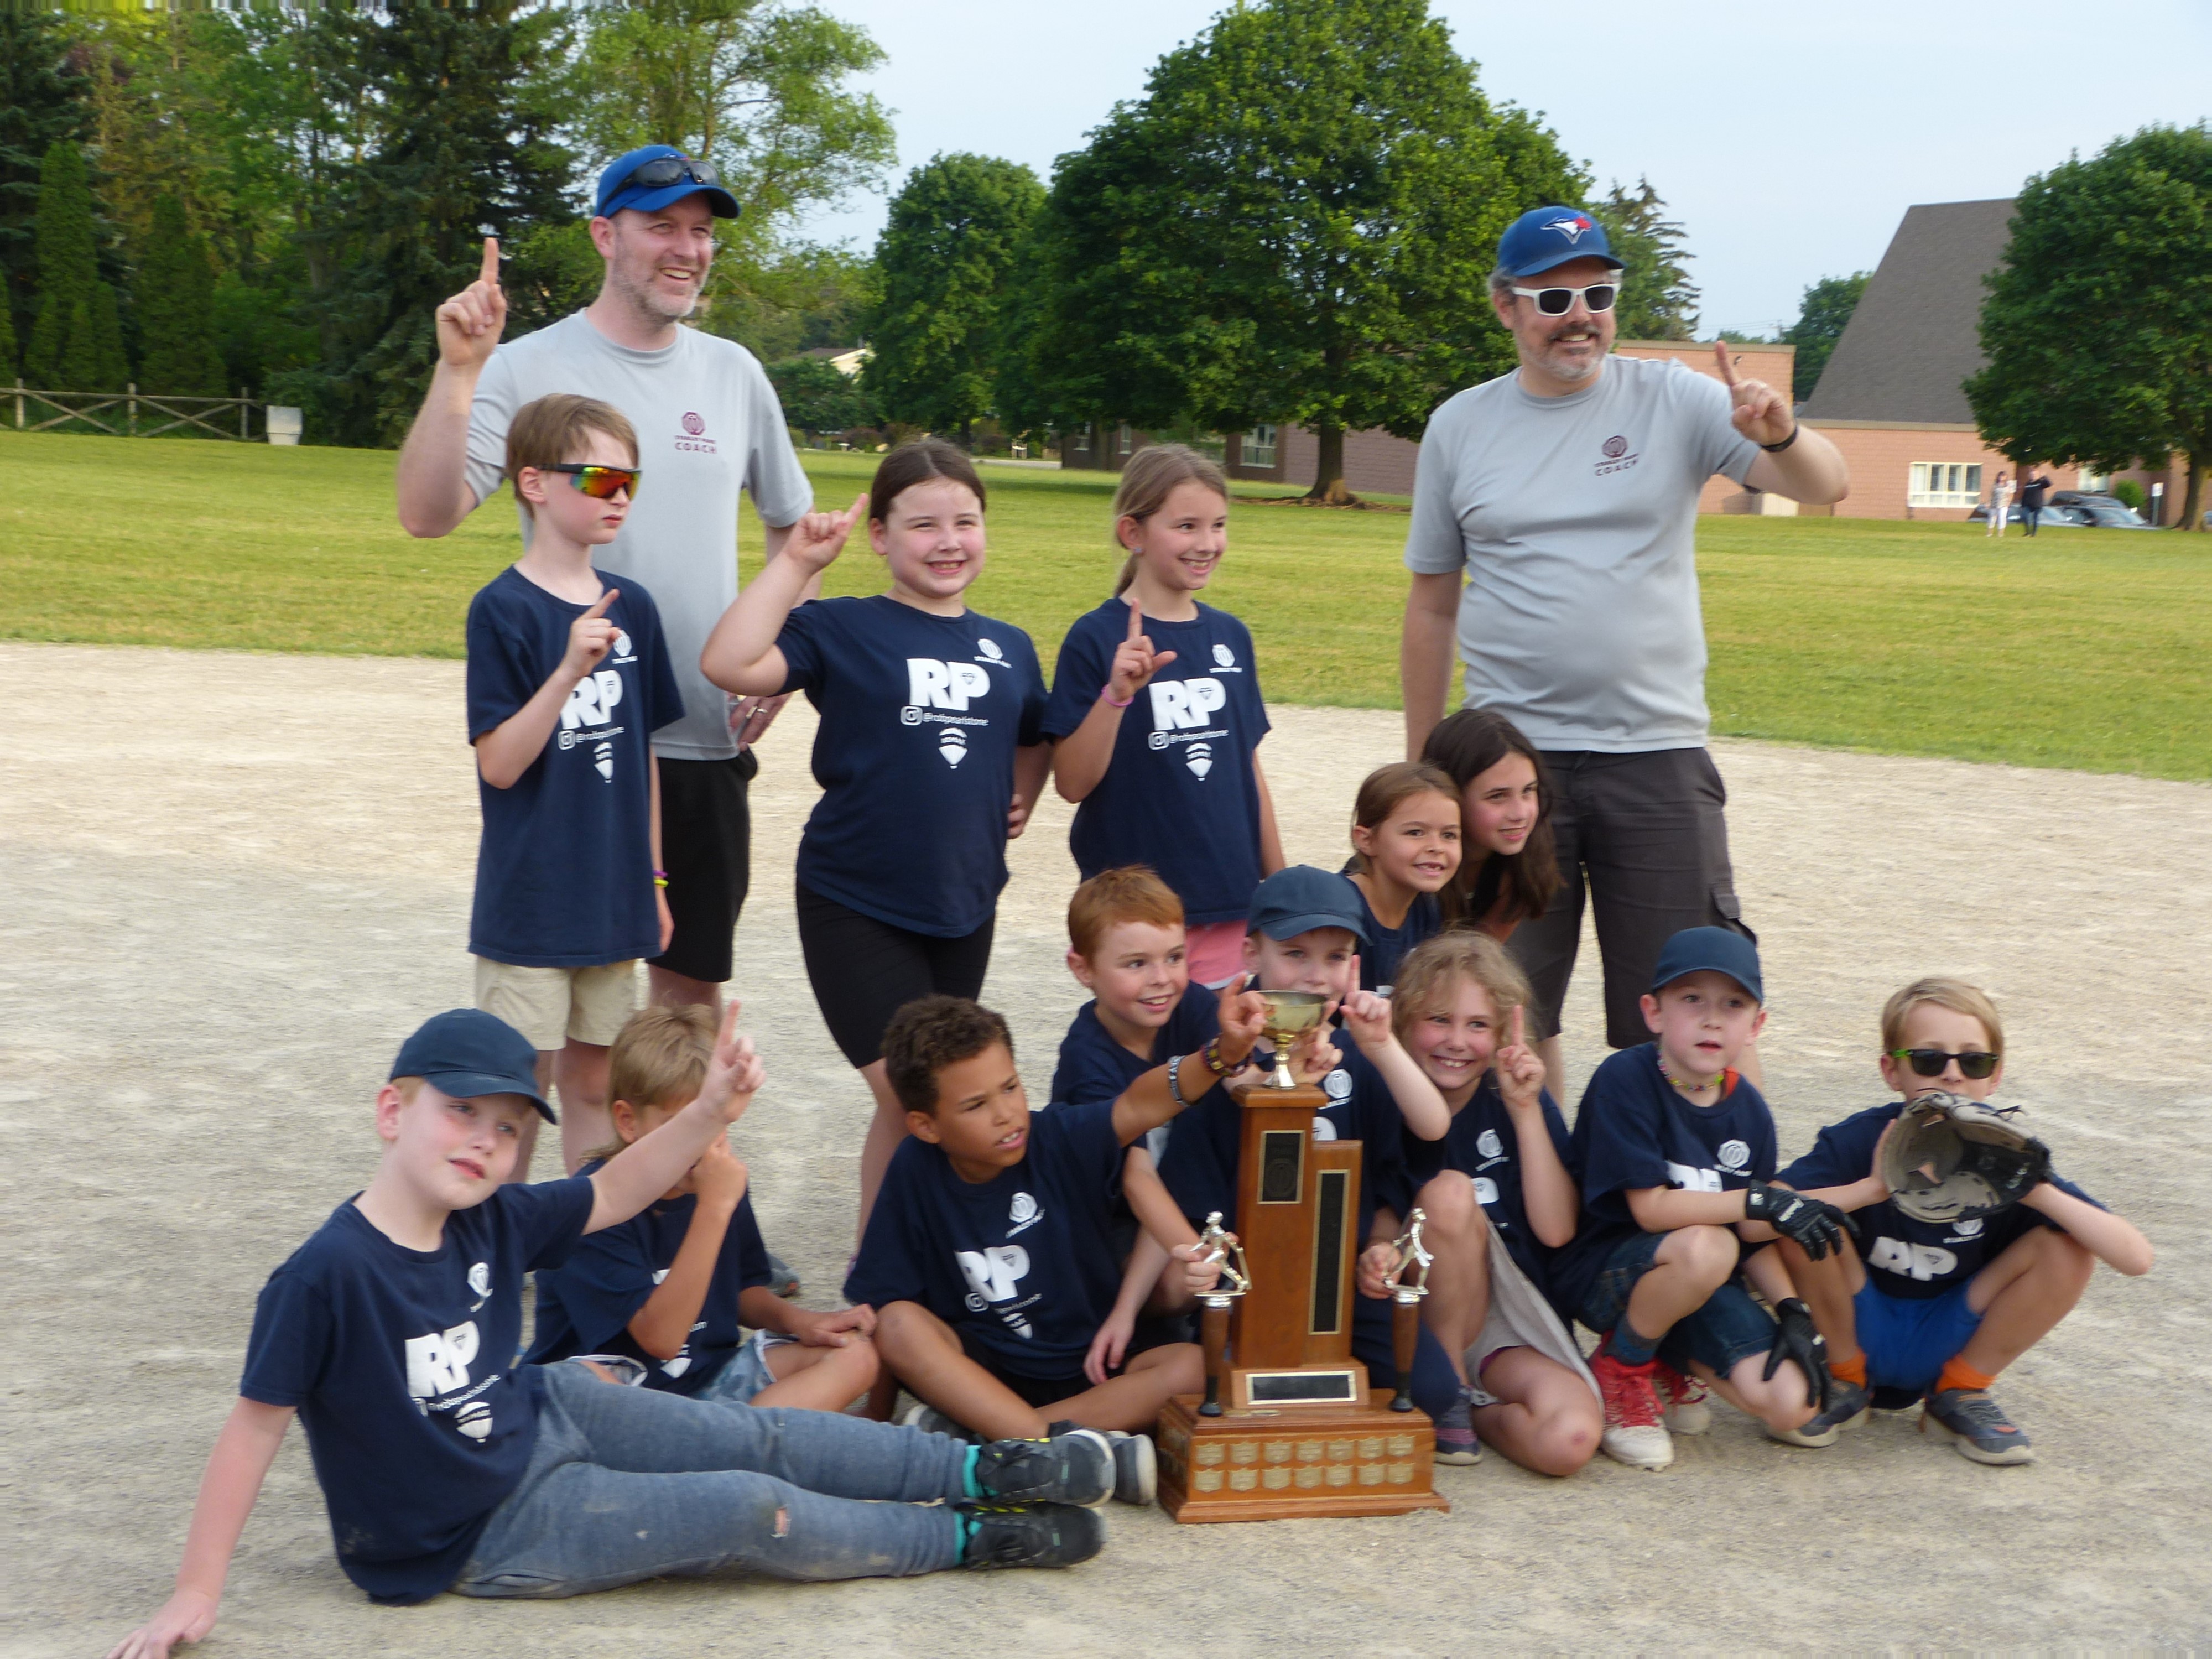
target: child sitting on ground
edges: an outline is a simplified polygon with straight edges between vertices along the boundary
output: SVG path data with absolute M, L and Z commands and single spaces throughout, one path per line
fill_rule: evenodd
M 1300 865 L 1279 871 L 1262 882 L 1252 897 L 1244 958 L 1255 989 L 1310 991 L 1327 997 L 1331 1014 L 1342 1012 L 1342 1028 L 1319 1027 L 1305 1055 L 1327 1100 L 1312 1123 L 1316 1140 L 1358 1139 L 1362 1145 L 1357 1237 L 1369 1243 L 1362 1267 L 1363 1294 L 1352 1297 L 1352 1348 L 1376 1387 L 1396 1386 L 1390 1303 L 1376 1295 L 1372 1261 L 1398 1232 L 1413 1201 L 1403 1130 L 1425 1140 L 1442 1138 L 1450 1122 L 1442 1096 L 1392 1034 L 1389 1001 L 1358 988 L 1360 945 L 1366 923 L 1360 898 L 1346 876 Z M 1176 1126 L 1158 1171 L 1181 1224 L 1170 1242 L 1179 1251 L 1208 1215 L 1218 1211 L 1231 1230 L 1237 1224 L 1243 1109 L 1225 1089 L 1207 1093 Z M 1438 1421 L 1464 1400 L 1464 1389 L 1434 1334 L 1422 1328 L 1411 1384 L 1415 1405 Z M 1150 1231 L 1158 1226 L 1134 1173 L 1128 1182 L 1131 1201 Z
M 1577 1236 L 1552 1262 L 1554 1306 L 1601 1336 L 1590 1363 L 1605 1401 L 1604 1450 L 1635 1468 L 1665 1468 L 1674 1455 L 1662 1406 L 1679 1432 L 1699 1432 L 1707 1419 L 1691 1380 L 1707 1385 L 1778 1435 L 1800 1428 L 1820 1409 L 1817 1383 L 1793 1358 L 1777 1360 L 1778 1322 L 1755 1302 L 1739 1275 L 1742 1222 L 1766 1222 L 1824 1255 L 1841 1235 L 1836 1210 L 1773 1185 L 1777 1135 L 1766 1103 L 1735 1063 L 1764 1024 L 1763 985 L 1756 949 L 1744 935 L 1711 926 L 1680 931 L 1663 947 L 1642 1010 L 1655 1042 L 1614 1053 L 1596 1069 L 1584 1094 L 1569 1150 L 1584 1206 Z
M 1450 777 L 1430 763 L 1400 762 L 1377 769 L 1364 781 L 1356 797 L 1351 839 L 1355 854 L 1345 871 L 1362 900 L 1367 923 L 1366 943 L 1361 952 L 1361 987 L 1389 997 L 1399 963 L 1413 948 L 1438 933 L 1443 926 L 1440 896 L 1459 870 L 1462 854 L 1460 799 Z
M 965 1000 L 933 995 L 901 1008 L 883 1036 L 889 1079 L 908 1109 L 908 1137 L 895 1155 L 845 1289 L 849 1301 L 875 1309 L 877 1347 L 900 1382 L 945 1422 L 992 1437 L 1041 1436 L 1064 1424 L 1121 1431 L 1150 1430 L 1169 1397 L 1203 1388 L 1203 1358 L 1195 1343 L 1175 1342 L 1132 1356 L 1123 1374 L 1094 1386 L 1082 1372 L 1086 1351 L 1114 1301 L 1120 1261 L 1112 1236 L 1124 1146 L 1182 1110 L 1166 1066 L 1147 1072 L 1117 1098 L 1030 1110 L 1003 1018 Z M 1226 1070 L 1239 1067 L 1257 1038 L 1265 1011 L 1257 1000 L 1224 993 L 1215 1050 Z M 1148 1503 L 1154 1489 L 1152 1443 L 1124 1434 L 1115 1440 L 1119 1498 Z M 1205 1070 L 1203 1054 L 1176 1057 L 1172 1068 Z M 1207 1285 L 1214 1274 L 1186 1258 Z
M 629 1358 L 644 1367 L 643 1386 L 708 1400 L 839 1411 L 868 1391 L 878 1374 L 868 1309 L 817 1312 L 794 1307 L 771 1291 L 769 1262 L 751 1203 L 746 1168 L 717 1137 L 676 1185 L 629 1221 L 589 1236 L 561 1267 L 538 1274 L 536 1328 L 530 1363 L 550 1364 L 581 1355 Z M 653 1006 L 633 1015 L 613 1043 L 609 1066 L 616 1141 L 591 1153 L 579 1174 L 587 1175 L 681 1111 L 701 1091 L 716 1035 L 710 1011 L 692 1006 Z
M 1601 1400 L 1576 1344 L 1546 1299 L 1553 1252 L 1574 1238 L 1580 1205 L 1566 1164 L 1570 1136 L 1526 1035 L 1527 981 L 1502 945 L 1486 934 L 1460 929 L 1419 945 L 1400 966 L 1390 1009 L 1395 1034 L 1440 1091 L 1453 1117 L 1443 1140 L 1410 1144 L 1428 1243 L 1434 1255 L 1422 1316 L 1471 1390 L 1471 1403 L 1437 1423 L 1438 1461 L 1475 1461 L 1478 1435 L 1521 1466 L 1559 1477 L 1575 1473 L 1595 1453 L 1604 1425 Z
M 983 1447 L 836 1413 L 733 1407 L 605 1382 L 586 1364 L 516 1367 L 525 1273 L 558 1266 L 582 1237 L 623 1223 L 669 1189 L 746 1109 L 763 1077 L 750 1040 L 736 1036 L 732 1004 L 695 1099 L 591 1175 L 534 1185 L 508 1182 L 526 1116 L 556 1121 L 536 1081 L 537 1052 L 512 1028 L 478 1010 L 457 1010 L 431 1018 L 404 1044 L 374 1108 L 382 1153 L 375 1176 L 272 1275 L 258 1304 L 240 1393 L 204 1475 L 173 1595 L 111 1659 L 155 1659 L 211 1630 L 231 1555 L 294 1413 L 301 1413 L 343 1570 L 376 1601 L 416 1604 L 447 1589 L 479 1597 L 559 1597 L 658 1577 L 734 1568 L 799 1580 L 918 1574 L 956 1566 L 1060 1565 L 1090 1558 L 1103 1543 L 1099 1505 L 1113 1488 L 1113 1453 L 1095 1432 Z
M 1898 1410 L 1920 1401 L 1923 1428 L 1940 1429 L 1966 1458 L 2001 1466 L 2033 1462 L 2033 1445 L 1989 1393 L 1995 1377 L 2054 1328 L 2078 1302 L 2100 1259 L 2129 1276 L 2150 1268 L 2153 1249 L 2140 1231 L 2054 1174 L 2012 1206 L 1988 1218 L 1944 1223 L 1918 1221 L 1899 1211 L 1880 1177 L 1877 1152 L 1908 1101 L 1937 1090 L 1986 1101 L 2003 1081 L 2003 1035 L 1996 1007 L 1982 990 L 1954 978 L 1920 979 L 1891 996 L 1882 1012 L 1881 1074 L 1901 1098 L 1822 1128 L 1811 1152 L 1781 1173 L 1778 1182 L 1853 1213 L 1859 1241 L 1817 1262 L 1787 1239 L 1778 1248 L 1822 1337 L 1838 1388 L 1826 1412 L 1805 1426 L 1809 1432 L 1858 1426 L 1869 1407 Z
M 538 399 L 517 411 L 507 438 L 507 472 L 530 520 L 526 553 L 472 599 L 466 623 L 467 732 L 476 754 L 483 823 L 468 948 L 476 958 L 476 1005 L 523 1032 L 539 1053 L 539 1088 L 552 1081 L 562 1104 L 563 1167 L 573 1172 L 587 1148 L 607 1141 L 606 1048 L 635 1004 L 636 962 L 664 949 L 673 928 L 662 887 L 658 770 L 649 737 L 684 714 L 653 599 L 636 581 L 596 571 L 592 551 L 617 538 L 640 483 L 635 433 L 620 411 L 595 399 L 561 393 Z M 526 1122 L 514 1177 L 527 1178 L 535 1119 Z

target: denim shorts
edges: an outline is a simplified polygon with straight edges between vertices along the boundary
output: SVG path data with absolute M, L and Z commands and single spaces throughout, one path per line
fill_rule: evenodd
M 795 1339 L 761 1329 L 747 1339 L 705 1384 L 695 1391 L 696 1398 L 747 1405 L 760 1393 L 778 1381 L 767 1362 L 768 1350 L 793 1343 Z
M 1688 1361 L 1698 1361 L 1723 1377 L 1744 1358 L 1770 1352 L 1776 1330 L 1774 1320 L 1752 1297 L 1738 1279 L 1732 1279 L 1715 1291 L 1702 1307 L 1676 1322 L 1657 1346 L 1658 1355 L 1676 1370 L 1686 1370 Z M 1577 1316 L 1582 1323 L 1599 1334 L 1610 1333 L 1623 1317 L 1635 1285 L 1651 1267 L 1667 1234 L 1640 1232 L 1618 1244 L 1593 1282 Z
M 1960 1352 L 1978 1328 L 1983 1316 L 1972 1311 L 1967 1301 L 1972 1279 L 1965 1279 L 1940 1296 L 1923 1299 L 1893 1297 L 1881 1291 L 1870 1279 L 1854 1297 L 1854 1317 L 1858 1344 L 1865 1352 L 1869 1385 L 1924 1395 L 1932 1388 L 1944 1364 Z

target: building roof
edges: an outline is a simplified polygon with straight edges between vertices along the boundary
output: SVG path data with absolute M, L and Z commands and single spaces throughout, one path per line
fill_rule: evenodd
M 1808 418 L 1930 423 L 1972 422 L 1961 383 L 1984 365 L 1977 325 L 1986 291 L 1982 279 L 1999 264 L 2008 240 L 2012 198 L 1915 205 L 1908 209 L 1803 410 Z

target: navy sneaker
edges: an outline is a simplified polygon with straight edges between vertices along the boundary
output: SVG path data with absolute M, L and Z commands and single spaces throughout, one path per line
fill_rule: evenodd
M 1923 1434 L 1932 1428 L 1948 1436 L 1961 1455 L 1984 1464 L 2007 1466 L 2033 1462 L 2035 1455 L 2029 1437 L 2009 1421 L 2002 1409 L 1986 1391 L 1954 1389 L 1931 1392 L 1925 1397 L 1920 1426 Z
M 1435 1462 L 1443 1465 L 1470 1466 L 1480 1461 L 1482 1448 L 1471 1423 L 1471 1411 L 1475 1401 L 1473 1390 L 1462 1387 L 1453 1402 L 1435 1422 Z M 1497 1403 L 1486 1395 L 1480 1403 Z
M 768 1251 L 767 1255 L 769 1275 L 768 1285 L 773 1294 L 781 1299 L 796 1300 L 800 1295 L 801 1285 L 799 1274 L 772 1251 Z
M 955 1510 L 963 1531 L 961 1565 L 981 1570 L 1004 1568 L 1061 1568 L 1091 1559 L 1101 1552 L 1106 1537 L 1103 1519 L 1092 1509 L 1047 1503 L 1014 1505 L 966 1504 Z
M 970 1470 L 976 1499 L 993 1504 L 1076 1505 L 1089 1508 L 1102 1505 L 1115 1496 L 1119 1484 L 1116 1461 L 1111 1443 L 1102 1431 L 1085 1429 L 1040 1440 L 1000 1440 L 978 1447 Z
M 1833 1445 L 1844 1431 L 1857 1429 L 1867 1421 L 1872 1396 L 1868 1388 L 1840 1379 L 1833 1381 L 1829 1407 L 1793 1431 L 1778 1431 L 1768 1426 L 1765 1431 L 1769 1437 L 1789 1444 L 1817 1449 Z

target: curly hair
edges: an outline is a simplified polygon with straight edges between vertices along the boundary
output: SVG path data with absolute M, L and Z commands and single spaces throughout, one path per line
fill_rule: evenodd
M 885 1030 L 883 1045 L 887 1079 L 903 1109 L 934 1116 L 939 1103 L 938 1075 L 945 1068 L 981 1054 L 994 1045 L 1004 1047 L 1011 1058 L 1014 1046 L 1004 1017 L 967 999 L 934 994 L 904 1004 L 895 1014 Z

